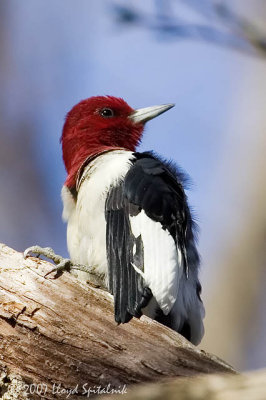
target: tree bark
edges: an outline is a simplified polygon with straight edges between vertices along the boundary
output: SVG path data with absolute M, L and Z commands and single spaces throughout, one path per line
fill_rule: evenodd
M 17 397 L 2 397 L 6 398 L 38 398 L 49 399 L 66 398 L 73 399 L 84 398 L 83 384 L 86 388 L 100 386 L 117 388 L 136 383 L 156 381 L 166 377 L 187 377 L 202 373 L 228 372 L 234 374 L 234 369 L 218 358 L 198 349 L 174 331 L 144 316 L 140 320 L 134 319 L 125 325 L 117 325 L 114 320 L 112 296 L 106 291 L 80 281 L 71 274 L 65 273 L 57 279 L 45 279 L 44 275 L 54 267 L 49 262 L 33 258 L 23 259 L 23 255 L 0 243 L 0 372 L 0 394 L 7 396 L 11 386 L 14 393 L 26 384 L 24 392 Z M 37 384 L 42 396 L 37 393 Z
M 218 375 L 216 374 L 200 376 L 189 378 L 168 379 L 163 382 L 152 384 L 140 385 L 131 389 L 121 399 L 121 392 L 114 396 L 107 397 L 106 400 L 182 400 L 265 400 L 266 386 L 266 369 L 241 375 Z

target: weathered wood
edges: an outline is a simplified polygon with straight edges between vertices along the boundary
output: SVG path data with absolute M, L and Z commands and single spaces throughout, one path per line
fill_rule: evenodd
M 198 349 L 174 331 L 146 317 L 139 319 L 133 319 L 130 323 L 118 326 L 114 321 L 112 296 L 108 292 L 80 281 L 68 272 L 57 279 L 45 279 L 44 275 L 53 267 L 50 263 L 34 258 L 23 259 L 23 255 L 0 243 L 0 342 L 1 366 L 7 382 L 10 374 L 18 374 L 25 383 L 48 385 L 44 399 L 64 398 L 60 393 L 52 393 L 53 388 L 70 389 L 78 388 L 78 392 L 68 398 L 78 399 L 83 390 L 82 386 L 86 383 L 87 387 L 104 386 L 120 387 L 134 383 L 156 381 L 165 377 L 184 376 L 192 376 L 200 373 L 235 372 L 232 368 L 221 360 Z M 36 393 L 29 398 L 35 398 Z
M 140 385 L 130 388 L 125 395 L 121 398 L 121 394 L 105 397 L 106 400 L 182 400 L 266 400 L 266 369 L 241 375 L 215 374 L 200 376 L 189 378 L 168 379 L 163 382 Z

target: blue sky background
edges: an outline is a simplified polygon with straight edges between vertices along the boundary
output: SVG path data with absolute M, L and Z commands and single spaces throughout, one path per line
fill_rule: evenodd
M 0 102 L 3 111 L 1 119 L 3 148 L 10 149 L 16 143 L 16 152 L 2 159 L 0 179 L 7 189 L 1 196 L 0 215 L 3 221 L 0 240 L 19 250 L 35 243 L 52 246 L 57 252 L 67 256 L 65 227 L 61 221 L 62 204 L 60 198 L 61 187 L 66 177 L 63 165 L 59 140 L 65 116 L 71 107 L 82 99 L 95 95 L 109 94 L 122 97 L 134 108 L 166 103 L 176 103 L 175 108 L 147 124 L 140 150 L 153 150 L 167 158 L 173 159 L 191 176 L 193 184 L 188 198 L 195 211 L 201 230 L 199 245 L 203 260 L 202 279 L 206 302 L 210 301 L 210 286 L 214 284 L 217 274 L 215 260 L 228 244 L 225 239 L 229 237 L 237 241 L 239 222 L 247 205 L 243 199 L 235 204 L 235 192 L 230 185 L 245 180 L 244 166 L 250 154 L 257 153 L 259 141 L 250 132 L 262 123 L 264 113 L 266 60 L 213 44 L 192 40 L 173 39 L 137 25 L 130 27 L 117 25 L 111 1 L 97 0 L 86 1 L 82 0 L 28 0 L 24 2 L 10 1 L 0 8 L 2 19 L 2 70 L 0 80 L 2 91 Z M 247 351 L 239 362 L 241 368 L 256 368 L 265 365 L 266 350 L 261 351 L 261 344 L 266 331 L 265 310 L 260 299 L 258 304 L 260 327 L 256 340 L 257 346 L 252 345 L 252 352 Z M 200 22 L 204 19 L 180 3 L 180 15 L 192 21 Z M 144 3 L 136 2 L 138 8 L 152 15 L 156 14 L 153 0 Z M 234 168 L 234 161 L 245 158 L 242 168 Z M 32 178 L 32 197 L 27 186 L 28 173 Z M 229 180 L 232 169 L 236 171 L 233 182 Z M 261 75 L 261 80 L 251 80 Z

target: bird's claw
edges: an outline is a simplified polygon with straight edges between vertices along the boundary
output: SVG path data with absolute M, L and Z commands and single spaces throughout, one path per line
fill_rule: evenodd
M 56 255 L 52 248 L 48 247 L 45 247 L 43 248 L 37 245 L 29 247 L 24 251 L 24 258 L 31 256 L 39 257 L 41 255 L 45 256 L 46 258 L 50 259 L 56 263 L 57 264 L 61 261 L 62 257 L 58 255 Z
M 52 270 L 45 274 L 45 278 L 49 275 L 54 272 L 56 272 L 55 277 L 53 278 L 59 277 L 57 276 L 61 275 L 64 270 L 69 271 L 73 265 L 70 259 L 66 259 L 59 255 L 55 254 L 54 250 L 52 248 L 48 247 L 43 248 L 39 246 L 31 246 L 24 251 L 23 255 L 25 259 L 30 256 L 34 256 L 38 258 L 41 254 L 42 255 L 50 260 L 52 260 L 56 265 L 56 267 L 52 269 Z
M 24 251 L 24 258 L 31 256 L 39 257 L 41 255 L 54 262 L 56 266 L 50 271 L 45 274 L 44 278 L 56 271 L 54 278 L 58 277 L 65 271 L 76 270 L 88 273 L 88 274 L 97 275 L 94 268 L 85 265 L 75 264 L 69 259 L 68 259 L 56 254 L 52 248 L 48 247 L 43 248 L 39 246 L 31 246 Z
M 54 272 L 56 272 L 55 276 L 53 277 L 55 278 L 59 277 L 64 271 L 66 271 L 70 272 L 71 267 L 73 266 L 72 262 L 68 259 L 62 259 L 62 261 L 58 264 L 51 270 L 44 275 L 44 278 L 46 278 L 51 274 Z

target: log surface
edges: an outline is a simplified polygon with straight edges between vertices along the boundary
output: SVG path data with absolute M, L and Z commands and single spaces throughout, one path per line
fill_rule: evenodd
M 2 393 L 6 392 L 12 377 L 17 376 L 28 385 L 47 385 L 47 390 L 41 398 L 34 392 L 29 398 L 38 398 L 49 399 L 66 398 L 66 390 L 74 390 L 69 399 L 84 398 L 83 384 L 87 387 L 104 386 L 118 387 L 144 382 L 157 381 L 166 377 L 188 377 L 201 373 L 234 372 L 233 368 L 218 358 L 198 349 L 177 333 L 166 327 L 144 316 L 139 320 L 135 318 L 125 325 L 117 325 L 114 320 L 112 296 L 108 292 L 80 281 L 75 277 L 67 272 L 57 279 L 45 279 L 44 275 L 54 267 L 49 262 L 30 257 L 24 261 L 23 255 L 1 243 L 0 245 L 0 373 L 2 370 Z
M 168 379 L 162 382 L 140 385 L 131 388 L 121 397 L 122 391 L 116 395 L 105 397 L 106 400 L 266 400 L 266 369 L 246 373 L 242 375 L 216 374 L 196 376 L 190 378 Z

